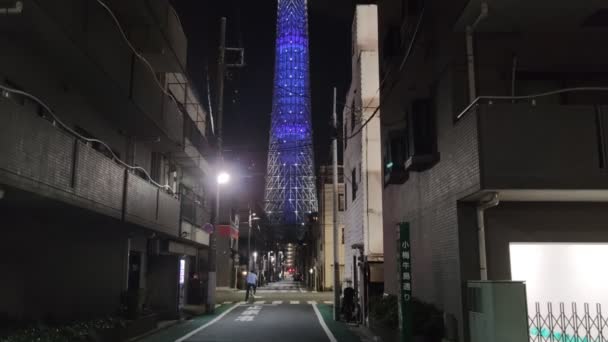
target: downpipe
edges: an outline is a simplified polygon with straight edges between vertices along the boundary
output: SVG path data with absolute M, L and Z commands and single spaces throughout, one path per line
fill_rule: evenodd
M 22 13 L 23 11 L 23 2 L 21 1 L 16 1 L 14 6 L 13 7 L 5 8 L 0 8 L 0 14 L 11 15 L 17 15 Z
M 474 32 L 476 28 L 480 22 L 488 17 L 488 6 L 485 2 L 481 4 L 481 12 L 479 16 L 473 24 L 466 27 L 466 45 L 467 63 L 468 75 L 469 97 L 471 104 L 477 97 L 477 92 L 475 64 L 474 41 Z
M 485 226 L 485 210 L 499 205 L 499 197 L 497 192 L 494 192 L 491 199 L 488 201 L 480 202 L 477 208 L 478 241 L 479 257 L 480 276 L 480 280 L 488 280 L 487 273 L 487 254 L 486 249 Z

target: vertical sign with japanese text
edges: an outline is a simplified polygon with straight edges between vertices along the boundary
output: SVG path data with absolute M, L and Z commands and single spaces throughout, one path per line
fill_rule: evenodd
M 400 293 L 399 298 L 399 311 L 400 333 L 400 342 L 412 342 L 412 307 L 411 303 L 412 293 L 411 261 L 410 240 L 410 230 L 409 223 L 400 223 L 397 230 L 398 238 L 398 265 Z

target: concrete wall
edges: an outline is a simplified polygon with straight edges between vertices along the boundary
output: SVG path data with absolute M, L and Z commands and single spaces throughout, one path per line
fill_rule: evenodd
M 66 222 L 58 222 L 46 219 L 39 215 L 12 215 L 3 211 L 3 225 L 0 252 L 0 257 L 3 261 L 0 265 L 0 272 L 6 275 L 0 283 L 0 314 L 15 318 L 43 319 L 47 318 L 64 319 L 93 317 L 112 314 L 119 309 L 121 292 L 126 288 L 127 234 L 114 226 L 111 222 L 99 223 L 101 221 Z
M 321 236 L 319 243 L 323 245 L 322 250 L 319 254 L 323 277 L 323 288 L 328 289 L 333 288 L 334 273 L 333 268 L 334 243 L 333 214 L 333 184 L 326 183 L 321 185 L 320 191 L 319 204 L 320 210 L 318 223 Z M 345 260 L 344 259 L 346 245 L 341 243 L 344 241 L 343 233 L 344 227 L 344 215 L 342 211 L 338 211 L 338 233 L 339 245 L 338 253 L 339 263 L 343 272 Z M 339 194 L 344 194 L 344 184 L 339 184 Z
M 608 204 L 602 203 L 534 203 L 524 202 L 518 203 L 512 202 L 510 203 L 502 203 L 497 207 L 490 209 L 486 212 L 487 236 L 488 274 L 489 279 L 511 279 L 510 266 L 509 242 L 566 242 L 570 243 L 583 242 L 591 243 L 598 242 L 608 242 L 608 231 L 605 224 L 608 220 Z

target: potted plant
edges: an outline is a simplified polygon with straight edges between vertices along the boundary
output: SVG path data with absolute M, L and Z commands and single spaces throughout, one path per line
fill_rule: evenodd
M 412 323 L 413 329 L 413 341 L 418 342 L 441 342 L 444 335 L 443 313 L 433 305 L 414 298 L 411 302 L 413 311 Z

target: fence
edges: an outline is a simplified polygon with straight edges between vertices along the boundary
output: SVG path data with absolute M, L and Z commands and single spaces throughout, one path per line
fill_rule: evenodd
M 595 305 L 594 311 L 589 304 L 585 302 L 581 312 L 576 302 L 572 303 L 569 309 L 562 302 L 559 306 L 556 313 L 552 303 L 547 303 L 546 311 L 542 310 L 540 303 L 536 302 L 534 312 L 530 312 L 529 320 L 529 326 L 530 342 L 608 342 L 608 314 L 602 312 L 602 307 L 599 303 Z

